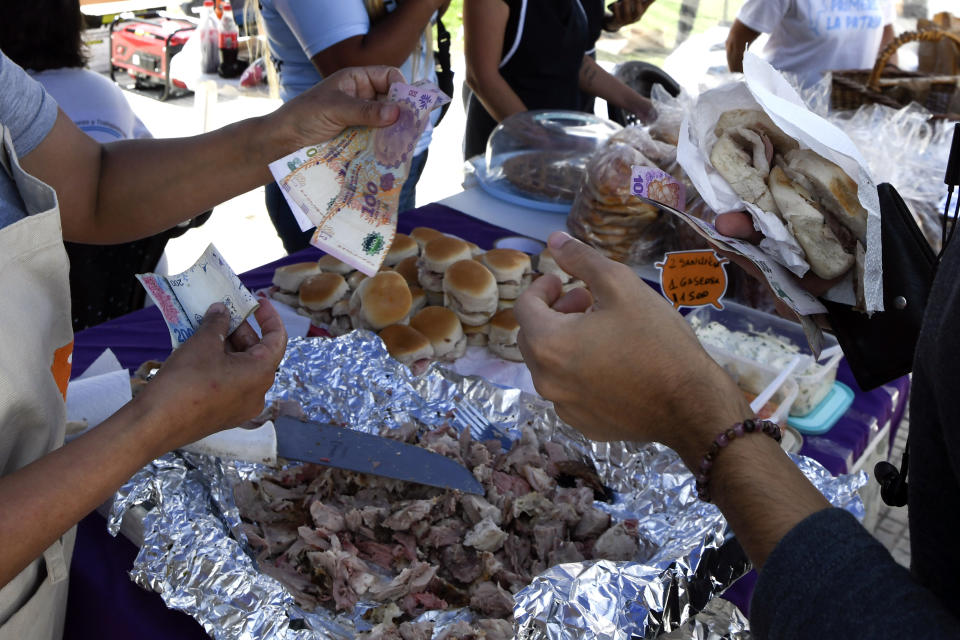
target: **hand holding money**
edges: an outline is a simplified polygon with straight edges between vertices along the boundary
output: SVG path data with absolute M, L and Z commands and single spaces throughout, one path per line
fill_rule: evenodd
M 394 238 L 399 195 L 408 174 L 418 140 L 428 124 L 431 111 L 450 100 L 446 95 L 430 83 L 407 84 L 396 82 L 390 86 L 386 102 L 398 110 L 394 123 L 382 128 L 350 127 L 331 140 L 304 148 L 270 164 L 270 169 L 303 229 L 315 226 L 316 231 L 311 242 L 326 252 L 371 276 L 376 273 Z
M 396 105 L 376 100 L 387 94 L 391 85 L 405 80 L 402 75 L 395 67 L 381 66 L 370 66 L 344 69 L 332 74 L 307 91 L 286 103 L 267 117 L 271 129 L 284 140 L 280 148 L 291 151 L 328 140 L 338 135 L 346 128 L 355 126 L 382 127 L 392 124 L 397 118 L 399 109 Z
M 213 245 L 211 244 L 192 266 L 180 274 L 165 276 L 153 273 L 138 274 L 137 277 L 161 312 L 170 332 L 172 347 L 176 349 L 193 335 L 199 328 L 210 305 L 219 302 L 225 305 L 230 317 L 227 335 L 231 334 L 244 324 L 246 319 L 259 305 L 256 299 L 242 283 Z
M 163 413 L 160 451 L 166 452 L 202 438 L 222 428 L 236 426 L 256 415 L 263 409 L 265 393 L 273 383 L 276 370 L 284 353 L 287 339 L 283 323 L 269 301 L 265 299 L 254 313 L 263 336 L 244 346 L 237 344 L 237 330 L 232 341 L 223 339 L 230 327 L 230 315 L 222 303 L 213 304 L 205 313 L 200 327 L 194 335 L 168 358 L 155 377 L 134 400 L 141 406 L 158 409 Z

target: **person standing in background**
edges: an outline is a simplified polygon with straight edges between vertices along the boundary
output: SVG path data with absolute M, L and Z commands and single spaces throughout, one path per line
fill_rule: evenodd
M 726 43 L 728 65 L 730 72 L 741 72 L 745 49 L 762 33 L 769 33 L 770 37 L 763 51 L 764 57 L 778 70 L 796 74 L 802 86 L 814 85 L 826 71 L 873 68 L 879 52 L 896 37 L 892 22 L 896 18 L 893 0 L 746 0 L 730 30 Z
M 45 88 L 79 129 L 101 144 L 153 136 L 132 110 L 121 90 L 107 78 L 85 68 L 86 58 L 81 37 L 83 20 L 77 0 L 5 0 L 0 6 L 0 48 Z M 73 330 L 78 331 L 142 307 L 146 295 L 134 274 L 155 270 L 168 240 L 209 218 L 208 212 L 184 224 L 142 239 L 115 245 L 91 245 L 65 242 L 71 266 L 70 277 Z M 144 188 L 149 189 L 148 179 Z
M 643 121 L 655 115 L 650 101 L 602 69 L 590 55 L 595 45 L 585 0 L 464 0 L 464 19 L 466 63 L 466 79 L 472 91 L 467 107 L 467 121 L 464 139 L 464 156 L 468 158 L 484 153 L 489 135 L 500 121 L 514 113 L 536 109 L 582 110 L 584 102 L 581 92 L 603 98 L 623 109 L 637 114 Z
M 259 7 L 272 63 L 277 70 L 281 100 L 287 101 L 311 87 L 333 72 L 346 67 L 382 64 L 398 67 L 409 83 L 422 80 L 437 81 L 433 59 L 432 30 L 438 16 L 443 14 L 450 0 L 260 0 Z M 287 252 L 291 253 L 308 246 L 312 231 L 301 231 L 278 185 L 269 183 L 265 192 L 267 209 Z M 438 109 L 431 114 L 431 121 L 418 142 L 408 177 L 401 192 L 398 210 L 402 212 L 415 206 L 415 188 L 425 165 L 433 128 L 441 115 Z

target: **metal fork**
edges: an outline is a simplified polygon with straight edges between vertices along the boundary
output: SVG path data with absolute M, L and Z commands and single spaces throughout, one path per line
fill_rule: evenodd
M 468 429 L 473 439 L 479 441 L 495 439 L 500 441 L 505 450 L 509 450 L 513 445 L 513 439 L 504 431 L 489 421 L 483 413 L 471 404 L 465 401 L 460 401 L 454 411 L 454 416 L 462 428 Z

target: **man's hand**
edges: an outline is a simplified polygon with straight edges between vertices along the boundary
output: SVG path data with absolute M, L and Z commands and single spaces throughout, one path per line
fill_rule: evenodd
M 637 22 L 644 14 L 648 8 L 652 5 L 654 0 L 618 0 L 607 6 L 609 12 L 605 15 L 604 20 L 603 29 L 609 32 L 613 32 L 618 30 L 624 26 Z
M 538 278 L 516 303 L 515 312 L 521 327 L 518 341 L 538 392 L 553 403 L 560 417 L 592 439 L 658 441 L 676 449 L 688 462 L 703 454 L 715 434 L 751 414 L 738 387 L 702 349 L 690 327 L 673 308 L 624 265 L 609 260 L 583 244 L 558 231 L 550 237 L 550 249 L 561 268 L 585 282 L 590 290 L 574 289 L 563 296 L 559 280 L 552 275 Z
M 277 147 L 277 158 L 306 146 L 326 141 L 334 137 L 346 128 L 353 126 L 366 126 L 379 127 L 391 125 L 399 115 L 398 106 L 376 100 L 387 94 L 391 84 L 405 81 L 403 75 L 396 68 L 385 66 L 371 66 L 341 69 L 307 91 L 288 102 L 265 118 L 264 133 L 281 142 Z
M 207 312 L 198 331 L 170 356 L 157 375 L 135 400 L 168 414 L 167 431 L 161 440 L 163 452 L 188 444 L 223 428 L 237 425 L 255 416 L 263 409 L 265 393 L 273 383 L 276 370 L 285 350 L 287 338 L 281 319 L 267 299 L 262 297 L 255 316 L 262 332 L 262 338 L 258 338 L 250 326 L 244 323 L 228 340 L 229 315 L 222 303 L 213 304 Z

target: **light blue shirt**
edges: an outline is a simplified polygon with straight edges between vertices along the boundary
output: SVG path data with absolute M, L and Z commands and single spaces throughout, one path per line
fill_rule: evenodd
M 0 50 L 0 122 L 9 130 L 17 156 L 22 157 L 34 150 L 52 129 L 57 117 L 57 104 L 49 94 L 21 68 L 10 60 Z M 0 167 L 0 229 L 25 217 L 27 211 L 14 182 L 4 170 Z
M 314 55 L 348 38 L 367 34 L 370 29 L 370 22 L 363 0 L 260 0 L 261 13 L 266 27 L 268 45 L 273 63 L 278 69 L 281 98 L 286 102 L 324 79 L 310 60 Z M 427 38 L 422 36 L 417 48 L 399 68 L 409 83 L 426 79 L 436 83 L 436 74 L 427 51 Z M 439 109 L 431 113 L 431 123 L 424 132 L 415 150 L 417 155 L 426 150 L 431 140 L 433 126 L 439 117 Z M 396 2 L 386 2 L 388 11 L 396 7 Z

